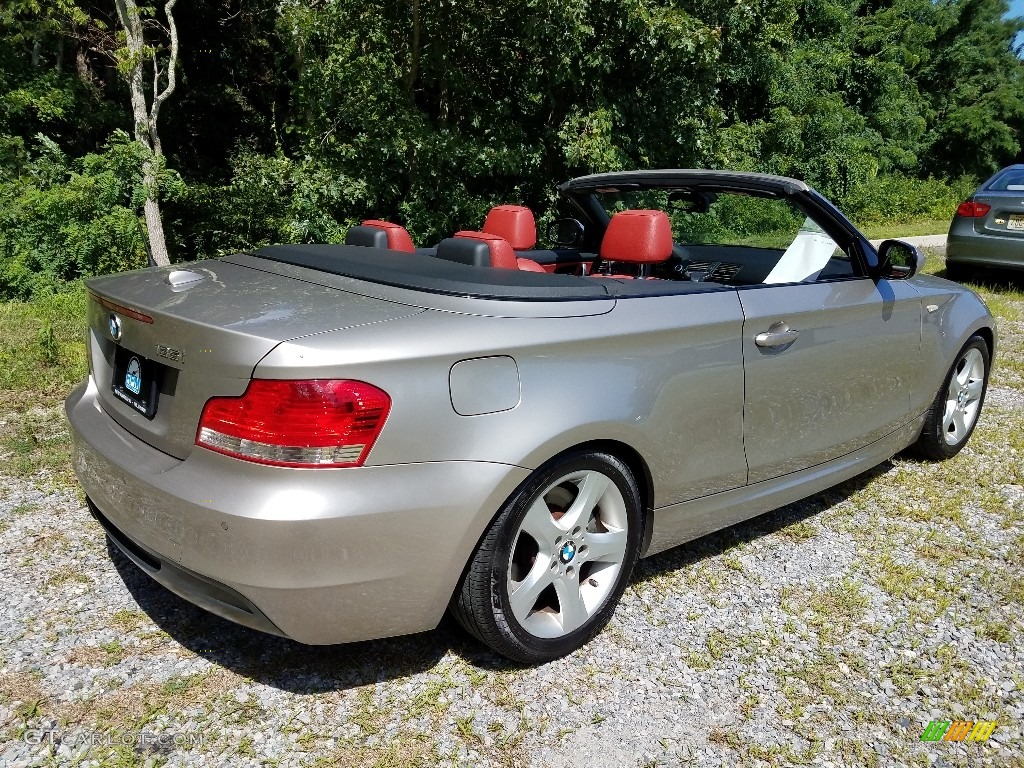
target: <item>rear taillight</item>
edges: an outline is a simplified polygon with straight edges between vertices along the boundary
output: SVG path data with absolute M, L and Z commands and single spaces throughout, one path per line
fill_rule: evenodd
M 362 465 L 380 432 L 389 412 L 391 401 L 385 392 L 365 382 L 344 380 L 252 380 L 242 396 L 212 398 L 204 405 L 195 444 L 233 457 L 264 464 L 295 467 L 349 467 Z
M 970 201 L 965 201 L 958 206 L 957 215 L 964 218 L 977 218 L 984 217 L 991 210 L 991 206 L 987 204 Z

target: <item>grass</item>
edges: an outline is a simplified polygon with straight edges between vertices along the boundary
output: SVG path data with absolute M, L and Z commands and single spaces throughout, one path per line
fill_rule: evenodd
M 949 230 L 950 219 L 927 219 L 917 220 L 905 223 L 869 223 L 858 227 L 863 234 L 871 240 L 892 238 L 896 239 L 908 237 L 942 234 L 946 234 Z
M 72 388 L 86 377 L 87 371 L 85 340 L 86 295 L 83 287 L 79 285 L 68 293 L 52 295 L 32 302 L 7 302 L 0 304 L 0 324 L 4 328 L 5 342 L 0 348 L 0 460 L 9 476 L 47 478 L 59 485 L 71 482 L 73 477 L 70 467 L 71 440 L 64 421 L 62 402 Z
M 783 588 L 781 595 L 782 608 L 791 614 L 798 617 L 808 627 L 814 629 L 824 643 L 845 635 L 863 615 L 868 604 L 868 600 L 859 584 L 851 578 L 845 578 L 840 581 L 823 587 L 810 587 L 802 589 L 791 587 Z
M 87 371 L 85 340 L 87 297 L 83 286 L 79 285 L 67 293 L 56 294 L 31 302 L 0 302 L 0 324 L 4 329 L 4 344 L 0 348 L 0 412 L 51 407 L 60 404 L 71 388 L 86 377 Z

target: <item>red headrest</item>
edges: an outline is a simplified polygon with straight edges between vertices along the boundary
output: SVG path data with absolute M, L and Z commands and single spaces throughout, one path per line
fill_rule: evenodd
M 362 222 L 362 226 L 370 226 L 379 228 L 385 230 L 387 236 L 388 248 L 392 250 L 403 251 L 412 253 L 416 251 L 410 236 L 406 229 L 399 225 L 389 222 L 378 220 L 367 220 Z
M 536 226 L 534 216 L 529 208 L 523 206 L 503 205 L 492 208 L 485 220 L 481 231 L 502 237 L 516 250 L 532 249 L 535 245 L 537 240 Z
M 517 269 L 518 265 L 514 252 L 509 242 L 499 236 L 483 232 L 473 231 L 459 231 L 454 234 L 455 238 L 473 239 L 487 243 L 490 251 L 490 265 L 496 268 Z
M 600 248 L 600 256 L 603 260 L 636 263 L 654 263 L 664 261 L 671 255 L 673 245 L 670 221 L 664 211 L 654 210 L 627 210 L 616 213 L 611 219 L 604 235 Z

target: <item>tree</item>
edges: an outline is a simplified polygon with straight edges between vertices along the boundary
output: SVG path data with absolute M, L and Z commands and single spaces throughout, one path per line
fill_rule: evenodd
M 1024 27 L 1020 17 L 1006 18 L 1009 6 L 1006 0 L 948 0 L 935 5 L 939 11 L 933 57 L 922 75 L 923 91 L 932 109 L 926 140 L 929 144 L 926 161 L 940 173 L 987 176 L 1002 166 L 1018 160 L 1021 150 L 1021 130 L 1024 125 L 1024 65 L 1013 51 L 1013 40 Z
M 159 265 L 170 264 L 160 208 L 158 176 L 163 162 L 163 151 L 158 132 L 158 119 L 161 106 L 175 91 L 178 54 L 178 33 L 172 13 L 176 0 L 168 0 L 164 6 L 164 13 L 167 20 L 166 28 L 152 20 L 144 19 L 135 0 L 115 0 L 118 17 L 125 31 L 125 48 L 121 50 L 120 68 L 129 86 L 133 117 L 135 139 L 146 151 L 143 167 L 143 176 L 147 194 L 144 205 L 144 210 L 152 259 Z M 169 55 L 163 65 L 157 48 L 147 43 L 145 34 L 146 28 L 155 26 L 169 37 L 170 45 Z M 147 102 L 143 76 L 147 59 L 151 59 L 152 73 L 152 98 Z

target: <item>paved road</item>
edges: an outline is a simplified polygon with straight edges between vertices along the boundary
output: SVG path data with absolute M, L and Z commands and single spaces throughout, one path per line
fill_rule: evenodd
M 930 235 L 899 238 L 913 245 L 924 247 L 945 247 L 947 238 L 946 234 L 939 234 L 935 235 Z M 876 240 L 871 240 L 871 243 L 876 246 L 882 242 L 881 238 Z

